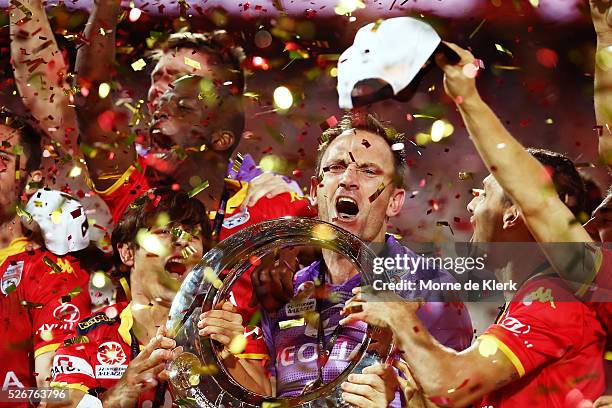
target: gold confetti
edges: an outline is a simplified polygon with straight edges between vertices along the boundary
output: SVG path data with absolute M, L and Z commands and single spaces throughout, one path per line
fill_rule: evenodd
M 325 241 L 331 241 L 336 239 L 336 234 L 334 230 L 329 226 L 324 224 L 320 224 L 313 227 L 312 234 L 313 238 Z
M 508 50 L 499 44 L 496 43 L 495 46 L 495 48 L 499 51 L 504 53 L 512 57 L 514 57 L 513 56 L 512 52 Z
M 497 351 L 498 347 L 496 342 L 493 339 L 486 337 L 482 339 L 481 340 L 478 349 L 479 353 L 484 357 L 487 358 L 494 355 Z
M 188 57 L 184 57 L 184 62 L 186 65 L 196 69 L 201 69 L 201 65 L 199 62 Z
M 245 349 L 247 344 L 247 341 L 244 335 L 240 334 L 240 335 L 235 336 L 231 341 L 228 347 L 228 350 L 234 355 L 242 353 Z
M 146 62 L 142 58 L 132 63 L 131 66 L 134 71 L 141 71 L 146 66 Z

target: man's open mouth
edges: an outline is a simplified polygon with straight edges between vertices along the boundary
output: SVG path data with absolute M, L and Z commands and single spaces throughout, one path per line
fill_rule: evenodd
M 359 207 L 354 199 L 345 196 L 341 196 L 336 199 L 336 212 L 340 220 L 346 221 L 350 221 L 356 218 L 359 212 Z
M 187 266 L 183 262 L 182 258 L 174 257 L 169 259 L 166 263 L 164 267 L 167 272 L 174 278 L 181 279 L 187 270 Z

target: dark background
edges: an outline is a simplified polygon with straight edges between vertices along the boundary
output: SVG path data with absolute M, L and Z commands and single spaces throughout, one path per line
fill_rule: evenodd
M 367 8 L 355 14 L 357 20 L 328 13 L 317 13 L 316 1 L 300 2 L 302 9 L 283 17 L 278 10 L 255 10 L 256 2 L 250 4 L 247 11 L 243 2 L 235 2 L 238 13 L 207 7 L 206 0 L 186 11 L 182 19 L 176 16 L 178 5 L 173 1 L 166 1 L 165 15 L 143 13 L 137 22 L 120 22 L 118 34 L 120 81 L 126 92 L 135 99 L 144 99 L 152 63 L 148 62 L 144 71 L 134 72 L 129 65 L 143 56 L 152 32 L 168 33 L 184 27 L 194 31 L 224 28 L 241 36 L 248 58 L 261 55 L 271 67 L 267 70 L 252 69 L 247 79 L 248 91 L 259 95 L 259 99 L 248 102 L 247 127 L 251 135 L 242 141 L 237 151 L 251 154 L 267 168 L 293 176 L 304 187 L 309 186 L 322 122 L 333 115 L 339 119 L 342 113 L 337 106 L 336 79 L 329 74 L 336 62 L 334 57 L 351 44 L 354 34 L 359 27 L 384 15 L 381 1 L 366 2 Z M 587 167 L 596 160 L 597 136 L 594 126 L 592 79 L 595 37 L 588 15 L 577 9 L 572 13 L 578 17 L 563 21 L 543 19 L 527 1 L 503 1 L 498 8 L 484 2 L 482 7 L 466 6 L 467 16 L 450 18 L 424 15 L 444 39 L 469 47 L 476 56 L 484 61 L 486 68 L 478 80 L 481 93 L 515 136 L 525 145 L 546 148 L 565 153 L 582 165 L 584 172 L 593 176 L 605 188 L 611 179 L 603 170 Z M 419 87 L 419 93 L 409 103 L 383 102 L 374 105 L 371 109 L 412 140 L 418 132 L 429 133 L 433 119 L 423 118 L 406 119 L 408 114 L 433 116 L 450 121 L 454 126 L 455 132 L 443 141 L 418 148 L 407 143 L 410 171 L 407 179 L 409 194 L 401 217 L 392 221 L 393 231 L 401 234 L 408 240 L 436 240 L 452 233 L 457 240 L 466 240 L 470 234 L 466 205 L 471 198 L 470 188 L 478 187 L 486 172 L 468 138 L 459 116 L 443 91 L 441 71 L 436 68 L 429 73 Z M 87 17 L 87 11 L 54 6 L 48 10 L 61 47 L 72 65 L 80 40 L 69 34 L 80 34 Z M 18 110 L 22 109 L 20 99 L 15 95 L 10 66 L 8 17 L 5 13 L 0 16 L 0 104 Z M 290 87 L 296 102 L 288 112 L 281 114 L 273 111 L 272 92 L 279 85 Z M 272 33 L 273 43 L 267 48 L 256 47 L 254 35 L 262 29 Z M 289 40 L 308 53 L 308 58 L 291 60 L 295 55 L 284 49 Z M 159 13 L 159 2 L 152 1 L 145 9 Z M 473 172 L 473 179 L 460 180 L 459 172 Z M 395 8 L 394 15 L 407 15 L 409 11 Z M 496 43 L 511 52 L 512 56 L 496 49 Z M 494 66 L 510 66 L 518 69 L 499 69 Z M 575 7 L 569 2 L 561 2 L 566 7 Z M 444 11 L 444 0 L 438 6 Z

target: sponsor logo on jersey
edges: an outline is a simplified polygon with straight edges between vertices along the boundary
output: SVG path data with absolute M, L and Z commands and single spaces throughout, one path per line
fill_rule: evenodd
M 80 320 L 80 311 L 77 306 L 71 303 L 64 303 L 54 309 L 53 316 L 58 320 L 68 323 L 74 324 Z
M 233 215 L 224 219 L 223 223 L 223 227 L 227 229 L 232 229 L 236 227 L 246 223 L 250 218 L 250 214 L 247 208 L 244 211 Z
M 277 357 L 276 364 L 285 367 L 295 364 L 296 362 L 303 363 L 308 363 L 315 362 L 317 358 L 317 344 L 313 343 L 306 343 L 299 346 L 288 346 L 278 352 Z M 338 341 L 335 345 L 329 358 L 330 361 L 344 361 L 348 362 L 355 358 L 360 349 L 353 344 L 349 345 L 349 341 Z
M 81 335 L 85 334 L 97 327 L 103 324 L 111 325 L 116 322 L 116 320 L 107 316 L 104 312 L 100 312 L 89 317 L 78 323 L 77 328 L 77 334 Z
M 285 305 L 285 313 L 289 316 L 302 316 L 306 312 L 314 311 L 316 308 L 316 299 L 307 299 L 303 301 L 291 302 Z
M 126 355 L 122 347 L 118 342 L 111 341 L 109 342 L 102 343 L 98 349 L 97 356 L 98 361 L 100 364 L 108 366 L 121 365 L 127 361 Z
M 69 273 L 74 274 L 74 270 L 71 264 L 67 259 L 59 258 L 58 258 L 55 263 L 58 267 L 59 268 L 52 268 L 50 274 L 63 273 Z
M 51 378 L 55 378 L 58 374 L 82 374 L 93 377 L 93 370 L 91 366 L 87 361 L 82 358 L 74 356 L 68 355 L 58 355 L 60 354 L 54 356 L 53 362 L 53 366 L 51 370 Z
M 530 332 L 531 327 L 521 322 L 517 319 L 513 317 L 508 316 L 500 323 L 501 327 L 502 327 L 514 333 L 519 334 L 526 334 Z
M 100 379 L 121 378 L 127 368 L 127 364 L 123 365 L 114 365 L 110 366 L 106 365 L 97 365 L 95 371 L 95 377 Z
M 17 287 L 20 283 L 24 265 L 24 261 L 10 262 L 0 280 L 0 289 L 4 295 L 9 293 Z
M 77 306 L 71 303 L 63 303 L 55 308 L 53 312 L 53 316 L 57 323 L 44 323 L 38 328 L 37 333 L 38 335 L 42 332 L 59 330 L 61 331 L 72 330 L 80 318 L 80 312 Z

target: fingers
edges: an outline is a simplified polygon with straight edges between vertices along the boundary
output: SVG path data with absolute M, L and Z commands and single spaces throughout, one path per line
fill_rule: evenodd
M 367 386 L 375 390 L 379 390 L 380 392 L 384 392 L 385 384 L 380 375 L 371 373 L 365 373 L 365 368 L 363 374 L 352 374 L 348 376 L 348 384 L 358 385 L 363 386 Z M 385 374 L 384 367 L 381 375 Z M 362 395 L 366 395 L 367 394 L 359 393 Z
M 605 395 L 607 396 L 602 396 L 596 400 L 594 404 L 594 408 L 612 408 L 612 395 Z
M 286 303 L 293 296 L 293 276 L 298 267 L 297 254 L 300 249 L 294 248 L 274 252 L 262 257 L 259 265 L 251 274 L 253 289 L 259 303 L 267 310 L 274 311 Z
M 157 335 L 153 338 L 152 338 L 139 354 L 136 358 L 144 359 L 149 358 L 152 353 L 156 350 L 160 348 L 167 349 L 172 349 L 176 347 L 176 343 L 175 340 L 161 335 Z
M 382 376 L 387 374 L 388 367 L 382 364 L 377 364 L 366 367 L 364 370 L 363 368 L 362 374 L 369 374 Z
M 360 395 L 350 393 L 346 392 L 342 392 L 342 397 L 346 402 L 355 407 L 360 408 L 378 408 L 375 403 Z M 344 387 L 344 382 L 343 385 Z
M 236 308 L 230 301 L 225 301 L 224 299 L 217 307 L 217 309 L 219 309 L 230 312 L 235 313 L 237 313 Z
M 263 197 L 273 198 L 275 196 L 291 190 L 288 185 L 281 176 L 271 173 L 264 173 L 252 180 L 249 184 L 247 196 L 244 202 L 243 208 L 246 206 L 252 206 Z
M 376 392 L 370 385 L 365 384 L 361 384 L 350 382 L 343 382 L 341 386 L 342 390 L 347 393 L 361 396 L 367 398 Z
M 458 65 L 464 65 L 468 63 L 473 63 L 475 59 L 474 55 L 469 51 L 453 43 L 444 41 L 445 46 L 446 45 L 454 51 L 459 55 L 461 59 Z
M 209 311 L 202 313 L 198 323 L 198 327 L 202 328 L 207 325 L 214 324 L 224 324 L 220 321 L 224 321 L 230 323 L 241 325 L 243 321 L 242 316 L 238 313 L 233 311 L 223 310 L 209 310 Z M 209 321 L 207 319 L 215 319 Z M 233 305 L 229 304 L 233 307 Z
M 150 370 L 159 365 L 165 366 L 166 361 L 172 360 L 173 356 L 172 350 L 160 349 L 155 349 L 148 358 L 138 362 L 136 367 L 133 367 L 141 373 Z

